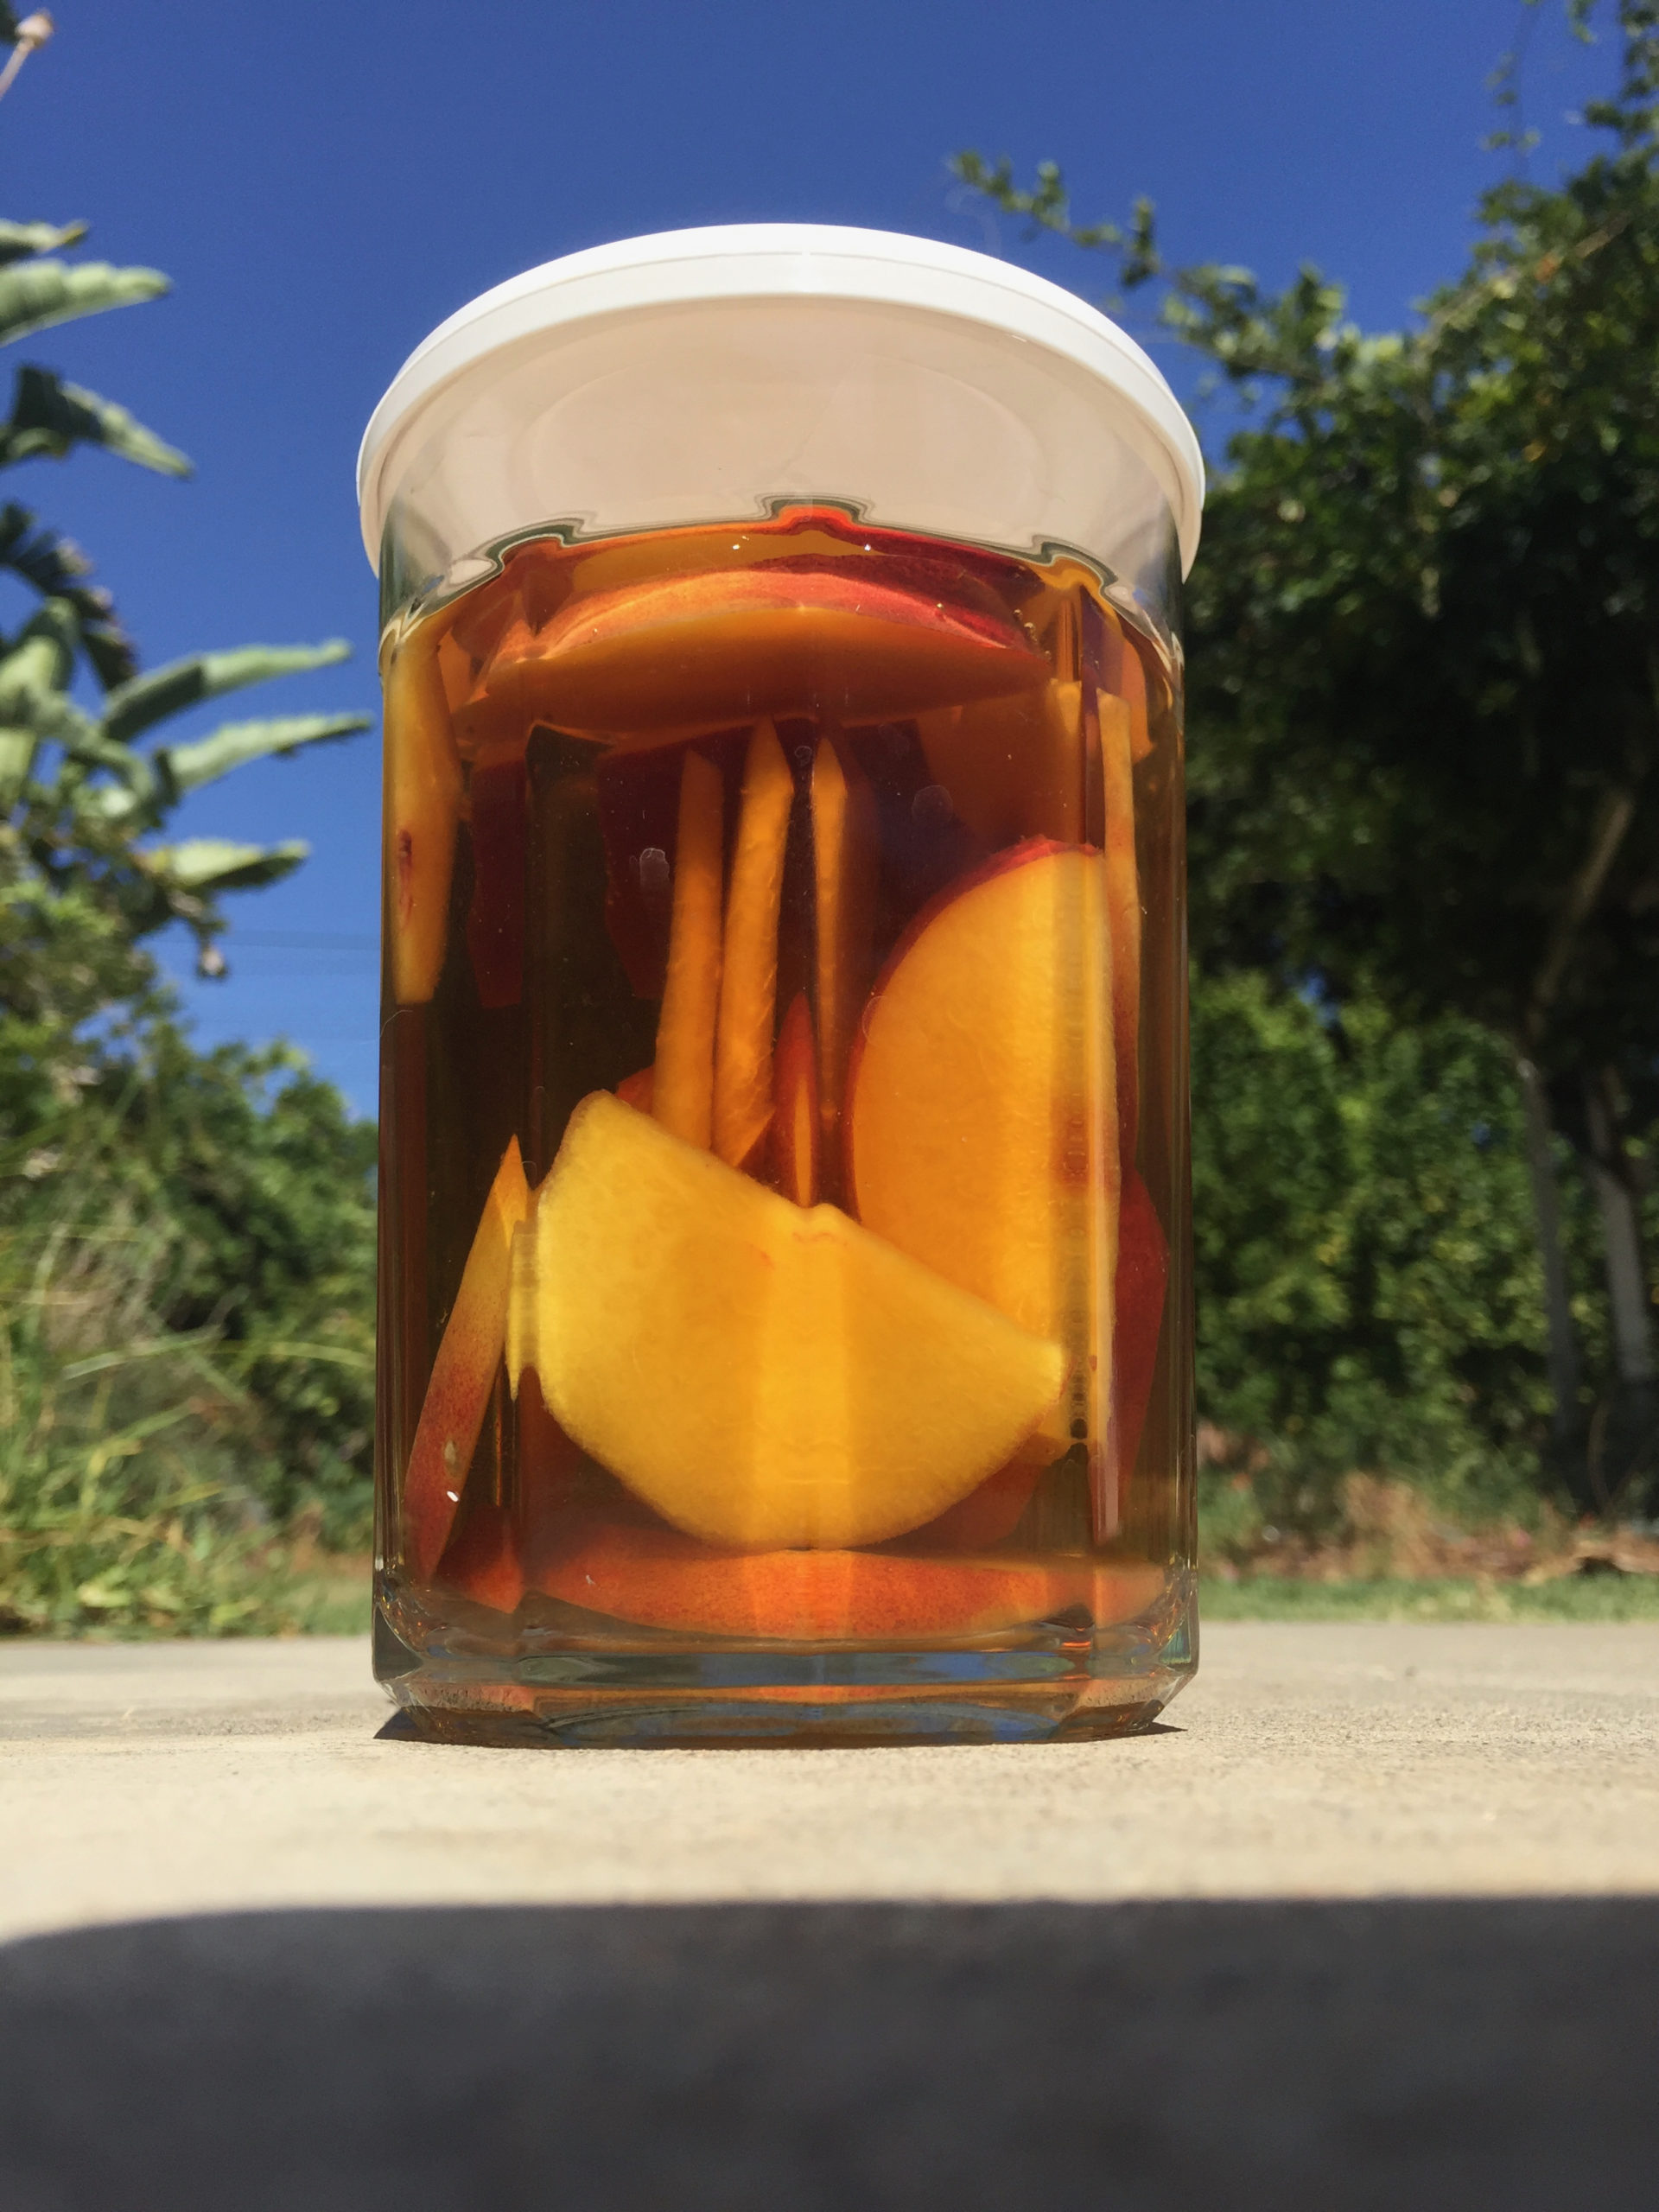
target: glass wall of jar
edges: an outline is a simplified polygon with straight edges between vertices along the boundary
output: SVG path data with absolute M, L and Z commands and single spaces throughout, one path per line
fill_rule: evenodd
M 1144 1726 L 1194 1665 L 1179 586 L 1202 493 L 1192 433 L 1146 357 L 1082 302 L 982 256 L 881 234 L 765 226 L 629 242 L 530 273 L 446 324 L 401 372 L 364 442 L 364 532 L 382 570 L 386 696 L 377 1666 L 394 1694 L 431 1733 L 563 1740 L 1076 1736 Z

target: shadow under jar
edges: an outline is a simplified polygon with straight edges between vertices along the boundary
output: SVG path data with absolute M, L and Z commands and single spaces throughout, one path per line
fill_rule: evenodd
M 628 241 L 534 270 L 463 309 L 411 357 L 371 423 L 359 472 L 365 539 L 382 575 L 385 740 L 376 1669 L 423 1732 L 492 1741 L 1046 1739 L 1144 1727 L 1194 1667 L 1179 591 L 1203 495 L 1196 442 L 1156 369 L 1112 324 L 1057 287 L 974 253 L 882 233 L 770 225 Z

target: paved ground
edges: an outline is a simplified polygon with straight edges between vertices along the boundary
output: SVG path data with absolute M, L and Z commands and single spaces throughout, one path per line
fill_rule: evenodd
M 1207 1632 L 1204 1672 L 1160 1733 L 1115 1745 L 904 1751 L 496 1751 L 388 1740 L 361 1643 L 0 1649 L 0 2202 L 8 2211 L 517 2212 L 517 2207 L 786 2212 L 1284 2207 L 1647 2210 L 1659 2154 L 1659 1627 L 1230 1624 Z
M 0 1936 L 163 1912 L 284 1904 L 889 1898 L 971 1900 L 1659 1892 L 1659 1626 L 1233 1624 L 1207 1630 L 1202 1671 L 1158 1732 L 1127 1741 L 1056 1746 L 781 1751 L 495 1751 L 378 1738 L 390 1710 L 369 1676 L 366 1645 L 351 1640 L 143 1646 L 0 1643 Z

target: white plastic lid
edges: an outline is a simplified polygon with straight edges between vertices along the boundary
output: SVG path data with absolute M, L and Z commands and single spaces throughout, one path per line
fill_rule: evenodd
M 887 232 L 810 225 L 749 225 L 684 230 L 600 245 L 534 268 L 481 295 L 442 324 L 411 353 L 374 411 L 359 448 L 357 479 L 365 546 L 377 564 L 388 506 L 413 477 L 432 486 L 436 540 L 454 555 L 527 522 L 570 515 L 602 528 L 715 518 L 718 488 L 744 468 L 769 470 L 766 492 L 856 495 L 880 518 L 1004 543 L 1040 510 L 1041 533 L 1089 547 L 1130 467 L 1147 473 L 1173 518 L 1185 575 L 1197 550 L 1204 492 L 1202 456 L 1192 426 L 1155 364 L 1122 330 L 1074 294 L 1018 267 L 963 248 Z M 857 329 L 856 404 L 848 402 L 850 352 L 837 353 L 836 334 Z M 1090 483 L 1090 444 L 1131 456 Z M 954 471 L 964 490 L 942 514 L 937 486 Z M 793 410 L 775 395 L 799 387 Z M 770 378 L 749 371 L 767 354 Z

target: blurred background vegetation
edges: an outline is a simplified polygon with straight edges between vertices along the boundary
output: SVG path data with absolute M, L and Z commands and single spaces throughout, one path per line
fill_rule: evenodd
M 1239 270 L 1166 268 L 1149 207 L 1124 225 L 1075 226 L 1057 167 L 1030 187 L 971 153 L 957 171 L 1007 210 L 1114 257 L 1119 289 L 1148 287 L 1239 410 L 1213 484 L 1188 610 L 1192 806 L 1194 1166 L 1202 1505 L 1206 1563 L 1224 1575 L 1299 1569 L 1301 1588 L 1410 1589 L 1433 1573 L 1477 1596 L 1500 1579 L 1543 1603 L 1586 1515 L 1611 1566 L 1611 1524 L 1654 1517 L 1658 1421 L 1648 1264 L 1659 1212 L 1649 1163 L 1659 1130 L 1659 809 L 1648 772 L 1659 733 L 1659 4 L 1621 0 L 1624 82 L 1582 170 L 1554 189 L 1512 181 L 1488 196 L 1475 257 L 1408 331 L 1366 338 L 1345 322 L 1342 292 L 1310 270 L 1274 296 Z M 238 721 L 173 743 L 168 718 L 226 692 L 340 658 L 337 645 L 212 652 L 146 673 L 80 550 L 19 505 L 3 506 L 0 563 L 31 594 L 26 620 L 0 639 L 0 1630 L 87 1633 L 271 1631 L 320 1621 L 319 1566 L 367 1552 L 372 1417 L 373 1135 L 293 1053 L 192 1048 L 146 944 L 169 922 L 190 927 L 204 973 L 223 973 L 221 899 L 298 866 L 305 850 L 165 837 L 187 794 L 247 761 L 349 737 L 368 725 L 357 713 Z M 65 258 L 81 226 L 0 224 L 0 345 L 165 290 L 157 272 Z M 185 460 L 118 406 L 31 363 L 19 368 L 0 467 L 93 447 L 178 476 Z
M 25 588 L 30 611 L 0 642 L 0 1629 L 225 1630 L 279 1628 L 304 1618 L 293 1567 L 318 1547 L 365 1548 L 372 1413 L 373 1134 L 289 1052 L 191 1050 L 145 942 L 170 922 L 189 927 L 205 974 L 223 973 L 221 896 L 272 882 L 302 861 L 306 847 L 164 840 L 168 821 L 189 792 L 250 761 L 352 736 L 369 726 L 359 713 L 234 721 L 184 742 L 167 741 L 169 718 L 231 690 L 343 658 L 340 645 L 213 652 L 143 673 L 114 603 L 79 547 L 20 504 L 0 507 L 0 567 Z M 168 289 L 159 272 L 62 257 L 86 226 L 0 223 L 0 346 L 82 316 L 149 301 Z M 170 476 L 188 475 L 188 462 L 117 404 L 25 362 L 0 437 L 0 467 L 92 448 Z M 41 23 L 0 9 L 0 34 L 19 58 L 41 41 Z

